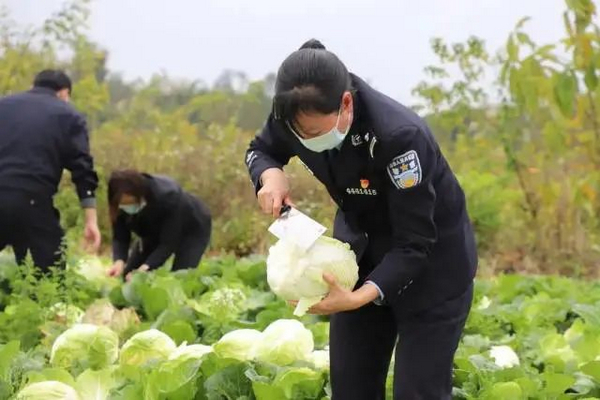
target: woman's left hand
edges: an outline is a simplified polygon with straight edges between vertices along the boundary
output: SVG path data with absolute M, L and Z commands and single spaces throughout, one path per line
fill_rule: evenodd
M 377 289 L 372 285 L 368 284 L 363 286 L 355 291 L 352 291 L 341 287 L 336 280 L 331 274 L 325 273 L 323 278 L 330 288 L 329 293 L 323 300 L 310 308 L 308 312 L 312 314 L 328 315 L 340 312 L 353 310 L 361 307 L 376 299 L 379 295 Z
M 146 272 L 150 269 L 148 265 L 144 264 L 138 268 L 134 271 L 129 272 L 126 276 L 125 278 L 127 282 L 130 282 L 132 278 L 133 274 L 132 276 L 133 273 L 142 272 Z

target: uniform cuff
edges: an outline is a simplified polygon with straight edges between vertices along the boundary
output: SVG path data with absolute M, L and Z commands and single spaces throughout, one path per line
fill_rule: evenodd
M 374 304 L 379 305 L 383 305 L 384 299 L 384 294 L 380 287 L 377 284 L 370 280 L 369 280 L 365 282 L 365 284 L 369 284 L 374 286 L 377 290 L 379 293 L 379 298 L 375 299 L 373 302 Z
M 93 197 L 88 197 L 90 198 L 85 198 L 80 201 L 81 207 L 84 208 L 96 208 L 96 199 Z

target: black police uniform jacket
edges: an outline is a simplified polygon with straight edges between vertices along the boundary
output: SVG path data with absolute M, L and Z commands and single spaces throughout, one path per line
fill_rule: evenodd
M 181 242 L 189 235 L 196 235 L 204 238 L 210 236 L 211 218 L 210 211 L 206 205 L 194 196 L 182 190 L 179 184 L 169 177 L 159 175 L 143 174 L 148 183 L 149 191 L 145 205 L 138 214 L 130 215 L 120 210 L 113 227 L 113 259 L 127 261 L 131 240 L 132 232 L 142 239 L 142 245 L 151 245 L 153 248 L 145 262 L 152 269 L 158 268 L 166 262 L 169 257 L 177 251 Z
M 32 90 L 0 98 L 0 191 L 16 191 L 51 198 L 55 195 L 64 169 L 69 169 L 76 187 L 78 196 L 84 206 L 95 206 L 94 193 L 98 184 L 98 178 L 93 165 L 93 159 L 90 154 L 88 130 L 84 117 L 71 106 L 57 97 L 55 91 L 44 88 L 34 88 Z
M 464 193 L 427 125 L 419 116 L 397 102 L 372 88 L 357 76 L 352 75 L 354 94 L 354 119 L 351 128 L 340 149 L 319 153 L 307 150 L 287 127 L 286 123 L 271 115 L 262 131 L 251 141 L 245 160 L 256 191 L 261 190 L 260 177 L 263 171 L 271 167 L 283 168 L 293 156 L 298 156 L 301 161 L 326 188 L 338 207 L 335 219 L 333 237 L 348 243 L 356 253 L 359 266 L 360 283 L 370 279 L 383 291 L 385 303 L 399 305 L 400 309 L 409 312 L 418 312 L 461 294 L 470 286 L 476 273 L 477 259 L 475 239 L 467 212 Z

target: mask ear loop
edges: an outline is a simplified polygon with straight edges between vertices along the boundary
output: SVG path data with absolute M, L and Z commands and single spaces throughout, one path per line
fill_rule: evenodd
M 351 129 L 352 123 L 354 122 L 353 120 L 354 114 L 353 109 L 349 111 L 350 113 L 348 126 L 346 129 L 345 135 L 348 134 Z M 343 109 L 344 106 L 343 101 L 343 96 L 342 98 L 340 108 L 338 112 L 338 116 L 336 124 L 335 129 L 339 131 L 339 122 L 341 117 L 341 113 Z M 353 90 L 349 90 L 353 98 L 354 91 Z
M 286 120 L 285 123 L 289 130 L 301 141 L 306 140 L 300 136 L 289 122 L 289 121 Z
M 338 129 L 341 116 L 343 105 L 342 103 L 338 111 L 337 120 L 336 118 L 336 123 L 333 129 L 328 132 L 330 132 L 334 129 L 338 131 L 340 130 Z

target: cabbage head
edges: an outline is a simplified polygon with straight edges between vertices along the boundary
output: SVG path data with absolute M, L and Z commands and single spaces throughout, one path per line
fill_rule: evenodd
M 169 360 L 175 360 L 202 359 L 205 355 L 213 352 L 212 346 L 205 345 L 201 344 L 197 344 L 187 345 L 184 343 L 177 348 L 174 352 L 169 355 Z
M 22 389 L 16 396 L 15 400 L 83 400 L 79 396 L 75 389 L 68 385 L 57 381 L 44 381 L 31 384 Z
M 74 367 L 97 369 L 103 368 L 112 364 L 117 360 L 119 349 L 119 340 L 118 335 L 109 328 L 105 327 L 88 324 L 77 324 L 60 335 L 54 342 L 51 351 L 50 363 L 55 367 L 68 369 Z
M 257 360 L 281 366 L 286 366 L 298 361 L 312 361 L 312 353 L 314 349 L 314 339 L 311 331 L 306 328 L 300 321 L 289 319 L 281 319 L 273 322 L 263 331 L 262 338 L 255 350 Z
M 127 308 L 119 310 L 112 305 L 108 299 L 104 298 L 96 301 L 89 306 L 83 316 L 83 322 L 96 325 L 100 325 L 109 327 L 119 335 L 123 335 L 128 330 L 140 324 L 140 319 L 133 308 Z
M 155 329 L 150 329 L 136 334 L 126 341 L 121 350 L 120 359 L 120 364 L 125 365 L 142 366 L 152 361 L 162 361 L 167 360 L 172 353 L 178 348 L 175 343 L 167 334 Z
M 518 355 L 514 351 L 510 346 L 503 345 L 501 346 L 493 346 L 490 350 L 490 355 L 494 360 L 496 365 L 502 368 L 511 368 L 519 365 L 520 364 Z
M 262 339 L 262 334 L 260 331 L 251 329 L 239 329 L 226 333 L 218 342 L 213 345 L 215 353 L 222 358 L 229 358 L 241 361 L 252 360 L 254 357 L 254 350 Z
M 97 290 L 104 291 L 108 291 L 119 284 L 119 280 L 113 277 L 109 277 L 107 273 L 111 265 L 111 263 L 98 257 L 92 256 L 87 256 L 81 258 L 75 266 L 75 271 L 93 285 Z
M 269 286 L 275 294 L 287 300 L 298 300 L 299 302 L 293 315 L 303 316 L 309 308 L 320 301 L 327 295 L 329 288 L 323 277 L 323 273 L 327 272 L 333 275 L 341 287 L 352 290 L 358 280 L 358 267 L 355 254 L 351 249 L 349 245 L 336 239 L 322 236 L 306 252 L 288 241 L 280 240 L 270 248 L 267 260 L 267 277 Z
M 313 364 L 317 370 L 329 370 L 330 364 L 329 350 L 315 350 L 311 355 L 310 360 Z
M 82 322 L 84 314 L 83 310 L 74 305 L 59 302 L 50 307 L 47 314 L 47 318 L 50 320 L 63 323 L 69 326 L 69 327 Z

